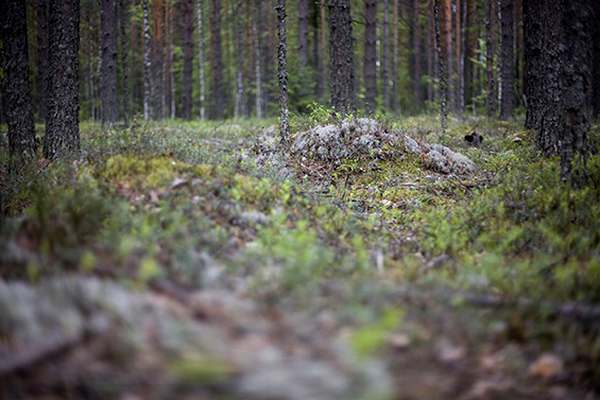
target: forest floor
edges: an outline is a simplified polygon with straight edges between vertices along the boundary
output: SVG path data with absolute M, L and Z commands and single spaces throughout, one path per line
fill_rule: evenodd
M 281 150 L 274 121 L 168 122 L 147 123 L 135 120 L 128 129 L 106 129 L 91 123 L 82 124 L 82 159 L 67 163 L 39 161 L 34 169 L 14 178 L 0 170 L 0 198 L 4 213 L 0 226 L 0 398 L 15 399 L 315 399 L 597 399 L 600 394 L 600 156 L 594 154 L 586 161 L 590 184 L 580 189 L 560 183 L 557 159 L 541 159 L 533 149 L 532 135 L 515 124 L 474 117 L 451 119 L 448 133 L 440 134 L 434 116 L 337 124 L 323 111 L 315 110 L 309 117 L 294 117 L 292 150 Z M 484 141 L 475 147 L 463 138 L 476 131 Z M 589 136 L 597 154 L 600 132 L 596 126 Z M 6 168 L 6 145 L 0 144 L 1 168 Z M 311 129 L 331 122 L 333 127 Z

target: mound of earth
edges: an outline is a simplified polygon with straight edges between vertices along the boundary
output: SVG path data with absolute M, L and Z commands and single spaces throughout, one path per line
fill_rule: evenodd
M 440 173 L 462 175 L 473 174 L 477 169 L 476 165 L 467 157 L 440 144 L 430 144 L 418 141 L 398 131 L 391 131 L 376 120 L 365 118 L 345 120 L 338 124 L 318 126 L 306 131 L 298 133 L 295 137 L 291 146 L 291 154 L 296 157 L 327 163 L 338 163 L 347 159 L 378 159 L 399 157 L 406 153 L 418 156 L 425 167 Z

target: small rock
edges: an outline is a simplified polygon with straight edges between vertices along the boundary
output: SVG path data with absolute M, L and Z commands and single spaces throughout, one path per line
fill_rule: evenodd
M 447 339 L 441 339 L 437 345 L 437 349 L 438 357 L 440 361 L 448 363 L 452 363 L 460 360 L 464 358 L 466 354 L 466 349 L 462 346 L 456 345 Z
M 563 361 L 559 357 L 551 353 L 547 353 L 542 355 L 531 364 L 528 371 L 531 376 L 548 380 L 556 377 L 563 372 Z
M 178 178 L 180 177 L 176 178 L 175 178 L 173 182 L 172 182 L 170 187 L 172 191 L 173 190 L 180 188 L 184 186 L 188 183 L 188 180 L 183 178 Z
M 398 334 L 391 335 L 388 340 L 389 340 L 390 345 L 397 349 L 403 349 L 408 347 L 411 343 L 411 341 L 408 335 L 402 333 L 398 333 Z

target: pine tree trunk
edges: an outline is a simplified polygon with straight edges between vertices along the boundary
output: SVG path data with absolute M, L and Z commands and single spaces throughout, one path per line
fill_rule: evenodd
M 298 0 L 298 51 L 300 66 L 305 67 L 308 62 L 308 31 L 309 9 L 309 0 Z
M 192 101 L 193 79 L 193 49 L 194 45 L 193 41 L 194 19 L 193 0 L 182 0 L 181 9 L 182 14 L 183 50 L 182 92 L 182 117 L 185 119 L 191 119 L 192 115 Z
M 116 10 L 117 2 L 114 0 L 101 0 L 101 33 L 102 37 L 101 44 L 101 75 L 100 94 L 102 106 L 102 123 L 110 126 L 115 123 L 118 119 L 117 84 L 117 36 L 118 32 L 117 25 L 117 15 Z
M 433 0 L 428 0 L 427 9 L 427 59 L 427 72 L 428 76 L 427 87 L 427 97 L 428 101 L 435 101 L 435 86 L 434 84 L 437 77 L 436 72 L 436 55 L 435 48 L 436 44 L 435 39 L 435 34 L 433 4 Z
M 377 36 L 376 38 L 377 30 L 376 24 L 377 18 L 377 0 L 365 0 L 365 10 L 364 51 L 364 60 L 363 65 L 365 92 L 365 105 L 367 113 L 371 114 L 375 112 L 377 91 L 376 92 L 377 82 L 377 56 L 376 52 Z
M 502 36 L 501 51 L 501 93 L 500 118 L 504 120 L 511 118 L 513 113 L 514 103 L 514 79 L 515 69 L 514 46 L 514 0 L 499 0 L 500 7 Z
M 37 54 L 38 58 L 37 73 L 37 90 L 38 94 L 37 99 L 37 107 L 38 119 L 45 122 L 47 113 L 46 109 L 48 86 L 48 14 L 48 0 L 37 0 L 35 6 L 37 26 Z
M 316 95 L 318 99 L 322 99 L 325 97 L 327 72 L 326 69 L 328 64 L 326 61 L 327 52 L 326 48 L 327 40 L 327 24 L 325 0 L 319 0 L 319 53 L 320 54 L 319 61 L 317 68 L 317 72 Z
M 278 0 L 276 5 L 278 24 L 278 37 L 279 41 L 278 48 L 278 76 L 280 95 L 279 93 L 280 116 L 280 140 L 282 144 L 287 144 L 289 137 L 289 121 L 288 98 L 288 93 L 287 62 L 287 49 L 286 26 L 286 21 L 285 0 Z
M 75 156 L 79 151 L 80 146 L 79 125 L 79 25 L 80 9 L 78 0 L 57 0 L 51 2 L 49 14 L 49 71 L 48 116 L 44 141 L 44 154 L 46 158 L 51 159 L 67 156 Z
M 476 6 L 476 0 L 466 0 L 467 4 L 466 5 L 467 10 L 465 23 L 466 27 L 465 57 L 464 68 L 464 88 L 465 104 L 467 107 L 473 105 L 473 99 L 475 94 L 474 87 L 474 72 L 475 66 L 473 61 L 476 57 L 476 51 L 478 36 L 478 22 L 476 18 L 477 11 Z
M 463 9 L 461 0 L 455 0 L 455 5 L 454 18 L 455 24 L 454 41 L 455 49 L 454 60 L 455 60 L 453 85 L 454 87 L 454 105 L 453 107 L 456 112 L 461 113 L 464 111 L 464 96 L 462 79 L 463 77 L 463 61 L 462 57 L 463 55 L 462 42 L 463 36 L 462 21 L 462 13 Z
M 205 48 L 204 17 L 204 0 L 197 0 L 197 21 L 198 29 L 199 55 L 198 59 L 199 65 L 199 90 L 200 112 L 200 118 L 205 121 L 206 117 L 206 81 L 205 74 Z
M 26 5 L 24 0 L 4 0 L 0 6 L 0 35 L 4 44 L 0 48 L 0 65 L 4 74 L 1 80 L 3 106 L 5 110 L 8 127 L 9 155 L 11 159 L 10 170 L 16 173 L 23 164 L 34 159 L 36 150 L 31 91 L 28 72 L 29 68 L 26 17 Z
M 243 14 L 234 12 L 235 16 L 233 20 L 235 56 L 236 63 L 235 70 L 236 89 L 235 94 L 235 99 L 234 116 L 237 118 L 242 117 L 247 115 L 245 98 L 244 75 L 244 65 L 246 58 L 245 53 L 245 49 L 243 41 L 243 23 L 242 18 Z
M 447 128 L 447 116 L 448 112 L 447 108 L 448 102 L 448 85 L 447 56 L 448 52 L 442 50 L 441 25 L 442 25 L 440 7 L 440 0 L 434 0 L 434 17 L 435 33 L 436 51 L 438 60 L 439 78 L 440 115 L 440 122 L 442 131 L 445 132 Z
M 416 107 L 420 108 L 422 104 L 422 89 L 421 80 L 422 76 L 421 67 L 421 37 L 420 14 L 420 0 L 413 0 L 412 6 L 413 16 L 411 19 L 412 43 L 412 50 L 413 54 L 412 67 L 413 67 L 412 80 L 415 103 Z
M 560 1 L 542 2 L 535 0 L 525 0 L 524 3 L 526 86 L 527 109 L 526 128 L 536 130 L 536 143 L 539 150 L 546 155 L 558 155 L 560 150 L 559 146 L 560 134 L 562 127 L 562 109 L 561 98 L 563 94 L 561 88 L 563 61 L 562 5 Z
M 261 62 L 262 58 L 261 49 L 261 36 L 258 31 L 258 20 L 262 18 L 262 9 L 259 4 L 260 0 L 256 0 L 255 7 L 255 17 L 253 21 L 254 50 L 255 66 L 255 100 L 256 118 L 263 118 L 262 90 L 262 67 Z
M 391 25 L 392 33 L 392 41 L 391 72 L 391 82 L 390 105 L 390 109 L 393 111 L 397 111 L 399 107 L 398 102 L 399 80 L 399 29 L 398 25 L 399 17 L 398 13 L 399 9 L 399 0 L 392 0 L 392 21 Z
M 453 35 L 453 21 L 452 0 L 444 0 L 444 4 L 442 18 L 444 45 L 443 47 L 446 59 L 445 63 L 447 76 L 446 75 L 447 94 L 446 92 L 447 100 L 447 107 L 455 107 L 455 94 L 453 85 L 454 71 L 454 58 Z
M 496 116 L 497 108 L 497 89 L 494 71 L 495 54 L 497 38 L 496 31 L 496 21 L 497 17 L 496 6 L 497 0 L 486 0 L 486 19 L 485 23 L 486 27 L 486 59 L 487 81 L 487 112 L 490 117 Z
M 121 105 L 120 110 L 121 119 L 128 125 L 130 106 L 129 75 L 129 32 L 129 21 L 130 17 L 129 8 L 129 0 L 119 0 L 119 27 L 120 43 L 121 47 L 120 52 L 121 74 L 121 88 L 120 101 Z
M 600 24 L 595 24 L 593 35 L 593 62 L 592 75 L 593 97 L 593 114 L 596 119 L 600 116 Z M 594 2 L 594 18 L 596 21 L 600 20 L 600 2 Z
M 350 4 L 350 0 L 329 0 L 329 21 L 330 45 L 331 104 L 335 110 L 344 114 L 351 113 L 354 109 L 354 70 L 353 51 L 352 22 Z
M 563 0 L 564 14 L 563 13 L 564 44 L 562 80 L 563 92 L 562 99 L 564 131 L 560 132 L 561 176 L 562 180 L 571 180 L 575 185 L 584 183 L 587 174 L 585 161 L 588 150 L 587 140 L 587 134 L 591 124 L 592 109 L 591 105 L 592 95 L 592 82 L 591 69 L 593 61 L 592 56 L 592 32 L 597 21 L 593 17 L 592 0 Z M 578 162 L 574 171 L 572 163 L 576 157 Z
M 151 38 L 149 18 L 149 13 L 148 0 L 143 0 L 143 32 L 144 36 L 143 77 L 144 82 L 143 87 L 143 107 L 144 119 L 147 120 L 151 118 L 151 111 L 150 106 L 152 85 L 151 68 L 152 67 L 151 60 Z
M 211 117 L 215 119 L 223 119 L 225 115 L 225 110 L 227 94 L 223 89 L 223 65 L 222 54 L 221 31 L 221 0 L 212 0 L 211 18 L 210 19 L 211 37 L 210 37 L 212 56 L 210 60 L 211 64 L 211 81 L 212 85 L 211 90 Z
M 388 20 L 389 10 L 389 0 L 383 0 L 383 17 L 381 26 L 380 47 L 381 45 L 380 54 L 380 68 L 381 78 L 382 100 L 382 105 L 384 109 L 387 109 L 389 105 L 389 65 L 388 61 L 389 51 L 389 24 Z

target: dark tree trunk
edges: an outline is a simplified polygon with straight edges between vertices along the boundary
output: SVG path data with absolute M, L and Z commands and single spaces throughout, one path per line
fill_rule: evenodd
M 497 38 L 496 27 L 497 14 L 496 9 L 497 0 L 486 0 L 486 19 L 485 23 L 486 27 L 486 59 L 487 81 L 487 110 L 488 116 L 495 116 L 497 111 L 497 89 L 494 71 L 494 64 Z
M 398 103 L 399 79 L 399 31 L 398 27 L 399 17 L 398 13 L 399 7 L 399 0 L 392 0 L 392 17 L 391 28 L 392 32 L 391 61 L 391 78 L 390 109 L 393 111 L 397 111 L 399 107 Z
M 37 29 L 37 55 L 38 59 L 37 72 L 37 111 L 39 120 L 46 121 L 46 109 L 48 86 L 47 84 L 48 80 L 48 0 L 37 0 L 35 9 L 36 13 Z
M 562 124 L 561 89 L 562 55 L 562 9 L 560 1 L 540 2 L 536 0 L 524 0 L 524 9 L 526 84 L 526 95 L 527 105 L 526 128 L 536 130 L 536 141 L 538 149 L 546 155 L 557 155 L 559 151 L 559 141 Z
M 593 49 L 593 66 L 592 70 L 593 100 L 593 113 L 595 118 L 600 117 L 600 24 L 596 23 L 594 28 Z M 594 20 L 596 21 L 600 20 L 600 2 L 594 2 Z
M 244 75 L 244 66 L 246 58 L 245 51 L 245 47 L 243 41 L 243 31 L 244 27 L 243 20 L 243 13 L 237 11 L 233 20 L 234 24 L 233 28 L 234 32 L 235 62 L 236 60 L 235 71 L 235 78 L 236 84 L 235 99 L 234 116 L 237 118 L 247 116 L 245 88 L 244 83 L 245 79 Z
M 288 98 L 288 93 L 287 62 L 287 49 L 286 26 L 286 21 L 285 0 L 279 0 L 277 1 L 278 37 L 279 41 L 278 46 L 278 76 L 280 95 L 279 93 L 280 113 L 280 140 L 282 144 L 287 143 L 289 136 L 289 121 Z
M 215 119 L 222 119 L 225 115 L 226 97 L 226 93 L 223 89 L 223 65 L 222 54 L 221 31 L 221 0 L 212 0 L 212 5 L 210 21 L 211 37 L 210 37 L 212 56 L 210 60 L 211 64 L 211 98 L 211 104 L 212 108 L 211 113 L 211 117 Z
M 192 102 L 193 80 L 193 41 L 194 19 L 193 0 L 182 0 L 181 4 L 183 41 L 183 62 L 182 85 L 182 111 L 181 116 L 185 119 L 191 119 L 192 115 Z M 220 20 L 219 22 L 219 29 L 220 27 Z
M 440 122 L 442 130 L 444 133 L 447 129 L 448 83 L 447 56 L 448 52 L 442 50 L 441 25 L 442 25 L 440 7 L 440 0 L 434 0 L 434 9 L 435 43 L 436 51 L 438 60 L 439 78 L 440 115 Z
M 143 26 L 144 44 L 143 67 L 143 107 L 144 119 L 147 120 L 151 117 L 151 111 L 150 107 L 151 103 L 152 86 L 152 76 L 151 69 L 152 65 L 151 58 L 151 38 L 149 18 L 149 13 L 148 0 L 143 0 Z
M 538 149 L 546 155 L 561 154 L 561 177 L 566 180 L 571 179 L 573 183 L 581 183 L 585 175 L 585 156 L 587 152 L 587 132 L 590 126 L 592 110 L 592 92 L 593 36 L 594 17 L 592 0 L 565 0 L 549 2 L 541 2 L 526 0 L 524 6 L 527 113 L 527 127 L 536 130 L 536 141 Z M 572 169 L 572 162 L 576 158 L 581 161 L 577 165 L 576 174 Z
M 377 82 L 377 56 L 376 52 L 377 32 L 376 28 L 377 14 L 377 0 L 365 0 L 365 6 L 364 57 L 363 67 L 365 91 L 365 105 L 367 113 L 371 113 L 375 112 L 377 91 L 376 92 Z
M 465 104 L 470 107 L 473 103 L 474 92 L 474 72 L 475 66 L 473 62 L 476 56 L 476 51 L 478 36 L 478 22 L 476 17 L 477 13 L 476 4 L 476 0 L 466 0 L 467 2 L 466 6 L 467 10 L 465 23 L 466 29 L 465 54 L 464 75 L 465 100 Z
M 255 5 L 255 17 L 253 21 L 253 33 L 254 39 L 253 43 L 254 49 L 255 71 L 255 100 L 256 118 L 263 118 L 263 111 L 262 94 L 263 88 L 262 83 L 262 65 L 261 42 L 262 35 L 259 32 L 258 22 L 262 17 L 262 8 L 260 5 L 260 0 L 256 0 Z
M 11 170 L 18 171 L 20 166 L 24 163 L 32 160 L 35 156 L 35 136 L 30 84 L 28 73 L 28 51 L 26 19 L 26 2 L 22 0 L 4 0 L 0 7 L 0 32 L 3 44 L 0 50 L 1 67 L 4 74 L 1 87 L 8 128 L 9 153 L 11 158 Z
M 383 14 L 381 43 L 381 72 L 382 94 L 382 98 L 383 108 L 386 109 L 389 107 L 389 65 L 388 61 L 389 53 L 389 26 L 388 22 L 389 8 L 389 0 L 383 0 Z
M 198 0 L 197 5 L 197 16 L 199 51 L 198 55 L 199 71 L 199 91 L 200 113 L 200 117 L 202 120 L 206 119 L 206 89 L 205 66 L 205 51 L 204 14 L 204 0 Z
M 324 99 L 326 88 L 326 81 L 327 73 L 326 69 L 328 64 L 326 60 L 327 53 L 326 49 L 327 37 L 326 39 L 327 32 L 326 9 L 325 0 L 319 0 L 319 36 L 318 40 L 319 56 L 317 67 L 316 92 L 317 99 Z
M 463 65 L 464 67 L 463 58 L 464 53 L 463 50 L 463 30 L 462 26 L 463 14 L 463 1 L 459 0 L 455 0 L 454 13 L 454 20 L 455 24 L 454 37 L 455 52 L 454 57 L 455 62 L 454 67 L 453 81 L 454 89 L 454 103 L 453 107 L 456 112 L 460 113 L 464 112 L 464 96 L 463 73 Z
M 501 28 L 502 33 L 501 54 L 501 93 L 500 118 L 505 120 L 512 117 L 514 105 L 514 82 L 515 68 L 514 45 L 514 0 L 500 0 Z
M 119 0 L 119 24 L 120 46 L 120 68 L 121 74 L 120 109 L 120 117 L 127 125 L 128 123 L 130 108 L 129 73 L 129 21 L 130 17 L 129 8 L 130 3 L 129 0 Z
M 411 19 L 412 50 L 412 80 L 415 103 L 415 105 L 418 109 L 422 104 L 422 89 L 421 80 L 422 76 L 421 63 L 421 36 L 420 13 L 420 0 L 413 0 L 412 7 L 413 15 Z
M 452 0 L 444 0 L 444 4 L 442 17 L 443 35 L 443 47 L 446 59 L 445 63 L 447 75 L 446 77 L 447 93 L 447 107 L 455 107 L 455 93 L 453 85 L 454 71 L 454 57 L 453 34 L 453 21 Z
M 78 0 L 56 0 L 51 2 L 49 14 L 49 71 L 48 116 L 44 141 L 44 154 L 46 158 L 53 159 L 78 153 L 80 144 L 79 127 L 79 27 L 80 8 Z
M 576 184 L 583 183 L 586 174 L 585 161 L 587 150 L 587 133 L 591 124 L 592 109 L 591 105 L 592 95 L 592 78 L 591 73 L 592 61 L 592 32 L 597 21 L 593 17 L 592 0 L 563 0 L 564 14 L 563 13 L 564 44 L 562 80 L 563 94 L 561 98 L 563 103 L 563 119 L 564 129 L 560 138 L 561 168 L 561 176 L 564 181 L 570 179 Z M 577 168 L 573 172 L 572 163 L 576 156 L 580 162 L 576 165 Z
M 117 87 L 117 36 L 118 32 L 117 25 L 117 2 L 114 0 L 101 0 L 101 77 L 100 94 L 102 106 L 102 123 L 110 125 L 114 124 L 118 118 Z
M 335 110 L 342 113 L 349 113 L 354 110 L 354 70 L 353 51 L 352 22 L 350 4 L 350 0 L 329 0 L 329 15 L 330 49 L 331 103 Z
M 298 49 L 299 59 L 301 67 L 306 66 L 308 61 L 309 46 L 308 41 L 308 31 L 309 9 L 309 0 L 299 0 L 298 3 L 298 44 Z
M 165 93 L 164 59 L 165 51 L 165 0 L 152 0 L 152 16 L 153 22 L 152 26 L 151 55 L 151 74 L 152 78 L 151 99 L 151 118 L 158 119 L 165 117 L 166 102 Z

